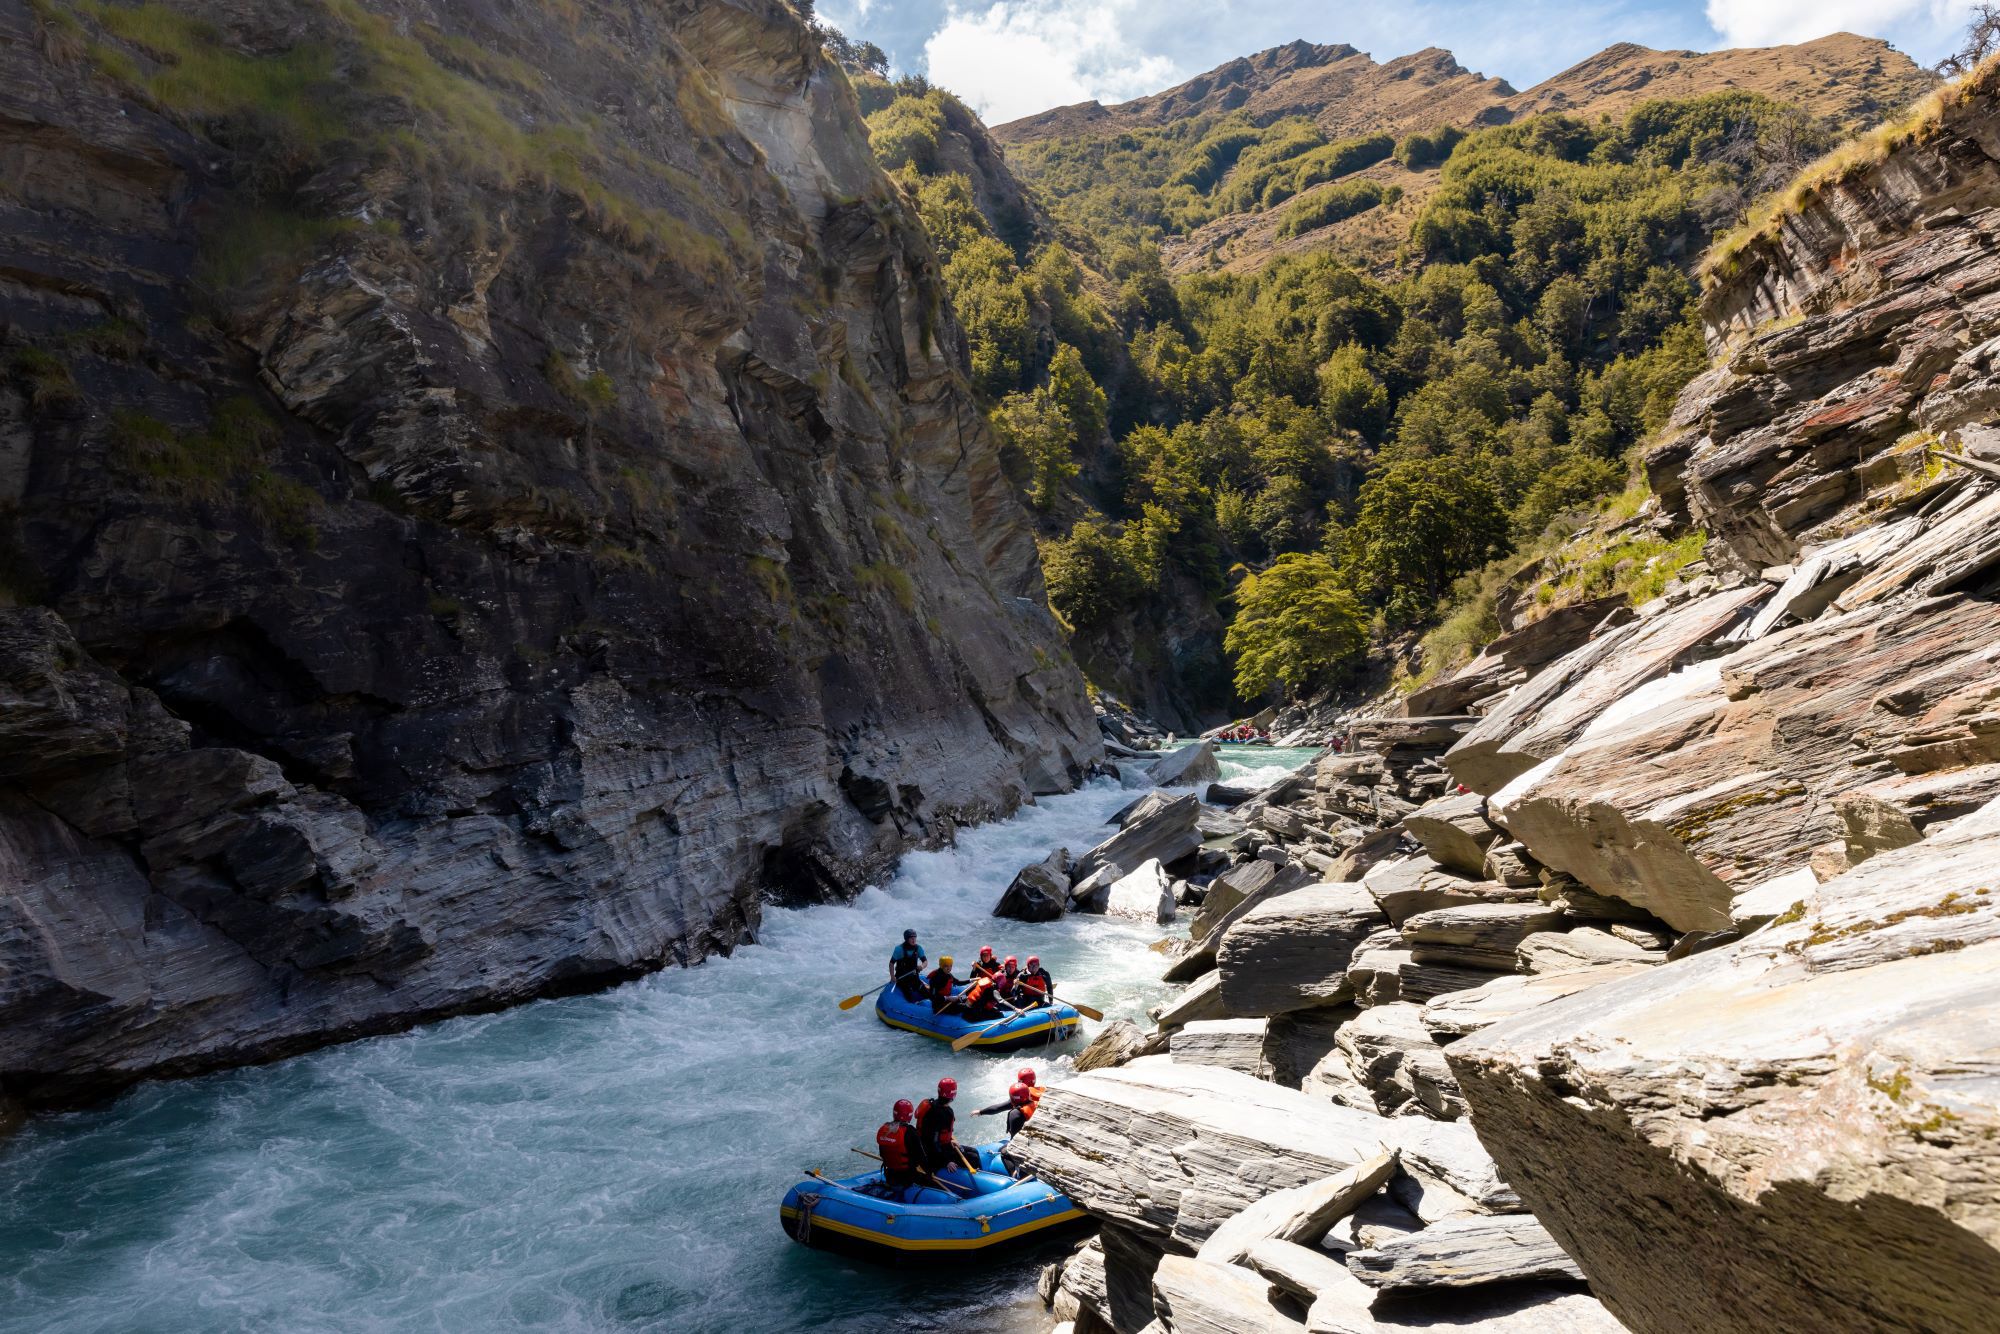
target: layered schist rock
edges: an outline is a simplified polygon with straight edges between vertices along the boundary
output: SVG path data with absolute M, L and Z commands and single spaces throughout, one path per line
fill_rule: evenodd
M 1803 206 L 1719 267 L 1705 301 L 1716 368 L 1689 387 L 1650 462 L 1655 488 L 1681 520 L 1707 527 L 1710 577 L 1551 665 L 1490 712 L 1451 761 L 1466 782 L 1491 788 L 1488 810 L 1544 868 L 1551 899 L 1597 925 L 1523 939 L 1517 953 L 1534 978 L 1431 1004 L 1433 1032 L 1470 1034 L 1444 1048 L 1484 1144 L 1608 1308 L 1634 1330 L 1978 1330 L 1991 1328 L 2000 1275 L 2000 890 L 1991 873 L 2000 854 L 2000 471 L 1992 466 L 2000 393 L 1990 351 L 2000 328 L 2000 172 L 1988 150 L 2000 137 L 1999 72 L 1988 68 L 1887 156 L 1809 192 Z M 1620 694 L 1617 644 L 1732 592 L 1749 613 Z M 1604 911 L 1620 901 L 1687 933 L 1677 941 Z M 1509 1014 L 1533 990 L 1544 1002 Z
M 0 612 L 8 760 L 0 781 L 0 1085 L 36 1101 L 242 1060 L 699 958 L 754 933 L 762 897 L 838 898 L 915 846 L 1064 785 L 1100 751 L 1089 707 L 1043 598 L 1034 543 L 961 372 L 965 354 L 919 225 L 872 161 L 851 95 L 790 7 L 773 0 L 458 6 L 185 3 L 143 33 L 126 8 L 53 3 L 0 9 L 0 274 L 0 604 L 39 604 Z M 179 43 L 194 43 L 235 72 L 192 104 L 152 77 Z M 254 85 L 272 105 L 231 102 Z

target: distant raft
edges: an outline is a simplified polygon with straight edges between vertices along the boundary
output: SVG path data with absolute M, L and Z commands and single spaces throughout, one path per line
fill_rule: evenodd
M 959 1191 L 920 1187 L 895 1192 L 884 1186 L 881 1171 L 840 1180 L 808 1178 L 791 1187 L 780 1206 L 781 1222 L 788 1235 L 803 1244 L 858 1258 L 893 1264 L 981 1259 L 1025 1249 L 1087 1222 L 1089 1217 L 1064 1194 L 1035 1179 L 1017 1180 L 1008 1175 L 996 1145 L 967 1150 L 982 1169 L 975 1176 L 957 1168 L 938 1174 Z
M 908 1002 L 893 985 L 879 993 L 876 1006 L 878 1016 L 888 1025 L 950 1042 L 978 1029 L 980 1035 L 968 1049 L 999 1054 L 1029 1047 L 1051 1045 L 1069 1040 L 1080 1032 L 1081 1016 L 1074 1008 L 1058 1000 L 1046 1006 L 1009 1014 L 998 1020 L 970 1021 L 956 1014 L 934 1014 L 928 999 Z

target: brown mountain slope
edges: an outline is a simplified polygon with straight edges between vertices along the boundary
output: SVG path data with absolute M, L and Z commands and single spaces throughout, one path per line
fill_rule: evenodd
M 1509 123 L 1524 116 L 1557 110 L 1586 115 L 1621 114 L 1643 101 L 1738 87 L 1791 103 L 1842 125 L 1863 125 L 1913 100 L 1930 86 L 1934 78 L 1883 40 L 1839 33 L 1795 46 L 1707 51 L 1658 51 L 1628 43 L 1611 47 L 1523 93 L 1503 81 L 1466 70 L 1447 51 L 1432 48 L 1379 64 L 1351 46 L 1296 42 L 1231 61 L 1165 92 L 1108 107 L 1094 102 L 1058 108 L 996 127 L 993 134 L 1003 145 L 1161 125 L 1195 115 L 1243 109 L 1262 124 L 1288 115 L 1308 115 L 1331 134 Z
M 1796 105 L 1850 129 L 1860 129 L 1909 104 L 1933 85 L 1933 77 L 1884 41 L 1839 32 L 1801 45 L 1708 52 L 1658 51 L 1628 43 L 1614 46 L 1509 100 L 1508 109 L 1515 118 L 1552 111 L 1619 116 L 1645 100 L 1685 97 L 1724 88 L 1741 88 Z
M 1506 82 L 1467 71 L 1446 51 L 1433 48 L 1380 64 L 1350 45 L 1323 46 L 1299 41 L 1232 61 L 1165 92 L 1108 107 L 1092 102 L 1058 108 L 999 126 L 992 133 L 1004 144 L 1165 125 L 1191 116 L 1244 109 L 1261 123 L 1293 115 L 1310 115 L 1327 131 L 1426 129 L 1444 123 L 1479 123 L 1517 94 Z

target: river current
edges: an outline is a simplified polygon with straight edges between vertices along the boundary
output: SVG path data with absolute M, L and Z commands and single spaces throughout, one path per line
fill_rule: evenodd
M 920 1098 L 946 1073 L 960 1080 L 961 1135 L 970 1143 L 999 1138 L 1002 1120 L 968 1114 L 1001 1099 L 1021 1063 L 1059 1082 L 1083 1043 L 1014 1057 L 965 1054 L 880 1024 L 869 1004 L 842 1014 L 837 999 L 876 985 L 902 929 L 914 926 L 931 955 L 955 953 L 961 974 L 979 944 L 1044 959 L 1063 994 L 1132 1020 L 1163 997 L 1158 926 L 1086 916 L 1038 926 L 992 919 L 989 910 L 1016 870 L 1061 845 L 1078 852 L 1103 838 L 1106 818 L 1134 795 L 1106 780 L 962 834 L 955 848 L 905 857 L 895 877 L 850 905 L 767 911 L 759 943 L 691 969 L 666 971 L 600 994 L 546 1001 L 188 1081 L 142 1085 L 105 1107 L 38 1120 L 0 1145 L 0 1334 L 177 1334 L 181 1331 L 848 1331 L 1045 1328 L 1029 1262 L 930 1274 L 886 1271 L 790 1243 L 776 1219 L 779 1196 L 809 1166 L 848 1176 L 896 1097 Z M 1224 747 L 1225 777 L 1275 777 L 1311 753 Z

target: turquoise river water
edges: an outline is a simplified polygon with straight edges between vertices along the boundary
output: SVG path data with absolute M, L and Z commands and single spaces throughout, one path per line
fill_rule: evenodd
M 974 1143 L 1000 1137 L 1001 1120 L 966 1113 L 1000 1100 L 1023 1062 L 1060 1082 L 1081 1043 L 1023 1057 L 953 1056 L 945 1046 L 882 1026 L 868 1005 L 842 1014 L 834 1002 L 876 984 L 902 928 L 914 925 L 930 953 L 1040 953 L 1063 993 L 1134 1020 L 1163 996 L 1157 926 L 1098 917 L 1032 925 L 994 920 L 989 910 L 1016 870 L 1061 845 L 1080 851 L 1104 837 L 1104 820 L 1133 794 L 1106 780 L 962 835 L 956 848 L 908 856 L 893 879 L 846 906 L 767 911 L 760 943 L 691 969 L 666 971 L 601 994 L 554 1000 L 324 1050 L 274 1065 L 140 1087 L 102 1108 L 37 1120 L 0 1145 L 0 1334 L 178 1334 L 182 1331 L 847 1331 L 1046 1328 L 1032 1289 L 1034 1262 L 930 1274 L 883 1270 L 814 1252 L 787 1240 L 776 1218 L 780 1194 L 811 1165 L 838 1177 L 867 1167 L 849 1148 L 869 1145 L 895 1096 L 920 1097 L 945 1073 L 960 1079 L 961 1134 Z M 1225 747 L 1225 777 L 1276 776 L 1311 753 Z

